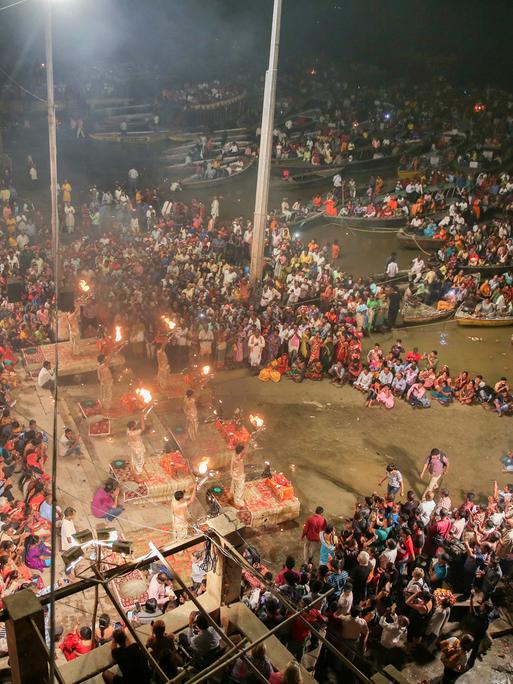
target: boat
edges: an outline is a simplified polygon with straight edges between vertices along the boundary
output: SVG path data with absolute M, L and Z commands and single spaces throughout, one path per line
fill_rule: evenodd
M 454 315 L 454 309 L 442 310 L 441 311 L 433 307 L 420 302 L 414 302 L 410 301 L 404 303 L 401 309 L 401 314 L 404 325 L 416 325 L 432 323 L 447 319 Z
M 211 187 L 224 184 L 237 177 L 247 172 L 254 164 L 256 160 L 256 157 L 252 157 L 248 163 L 239 170 L 231 174 L 232 175 L 223 176 L 211 179 L 201 179 L 194 175 L 181 180 L 180 183 L 183 189 L 207 187 Z
M 461 304 L 456 312 L 455 319 L 458 325 L 462 326 L 485 327 L 504 327 L 513 325 L 513 316 L 501 316 L 479 317 L 474 315 L 465 310 L 465 304 Z
M 428 251 L 436 251 L 447 242 L 447 239 L 441 239 L 417 235 L 413 233 L 409 233 L 402 229 L 400 229 L 396 236 L 400 246 L 406 249 L 413 249 L 417 250 L 420 249 Z
M 291 175 L 287 180 L 280 178 L 275 179 L 276 186 L 277 185 L 284 188 L 291 187 L 307 187 L 324 184 L 332 179 L 333 176 L 345 167 L 330 167 L 324 169 Z
M 170 131 L 167 136 L 167 139 L 173 142 L 179 142 L 183 143 L 188 142 L 194 142 L 203 136 L 212 137 L 221 137 L 226 136 L 226 140 L 232 140 L 250 135 L 254 135 L 254 131 L 250 131 L 247 127 L 239 127 L 241 128 L 223 129 L 218 129 L 213 131 L 209 131 L 205 129 L 201 129 L 189 132 L 185 131 Z
M 105 142 L 129 143 L 133 144 L 150 143 L 160 142 L 167 139 L 168 134 L 168 130 L 149 130 L 145 131 L 128 131 L 125 135 L 118 131 L 93 133 L 88 134 L 90 138 L 98 141 Z
M 392 230 L 397 231 L 398 228 L 401 228 L 406 226 L 408 219 L 406 216 L 378 217 L 352 216 L 343 216 L 339 215 L 335 217 L 327 217 L 331 222 L 340 223 L 345 227 L 359 229 L 357 228 L 367 229 Z
M 475 265 L 477 266 L 467 265 L 461 266 L 457 265 L 457 270 L 461 270 L 465 273 L 478 273 L 482 276 L 489 277 L 502 274 L 508 271 L 513 271 L 513 263 L 507 263 L 509 264 Z
M 295 231 L 301 230 L 310 225 L 318 221 L 321 221 L 325 219 L 325 214 L 323 210 L 318 211 L 313 211 L 309 214 L 300 218 L 296 218 L 291 222 L 287 224 L 290 232 Z
M 405 269 L 400 269 L 394 277 L 389 276 L 386 272 L 379 273 L 373 274 L 369 277 L 372 281 L 380 283 L 393 283 L 395 286 L 399 283 L 407 283 L 409 278 L 409 270 Z

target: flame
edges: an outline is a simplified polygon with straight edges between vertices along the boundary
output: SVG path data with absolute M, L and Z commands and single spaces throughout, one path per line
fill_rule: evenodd
M 117 325 L 119 326 L 115 326 L 115 342 L 119 342 L 122 341 L 122 333 L 121 326 Z
M 264 419 L 257 415 L 253 415 L 249 414 L 249 420 L 253 427 L 257 428 L 261 428 L 264 424 Z
M 147 389 L 143 388 L 136 388 L 135 393 L 143 400 L 144 404 L 149 404 L 152 400 L 152 396 L 151 392 Z
M 85 293 L 89 292 L 91 288 L 89 284 L 84 280 L 83 279 L 79 281 L 79 287 L 81 291 Z
M 198 465 L 198 473 L 201 475 L 205 475 L 208 471 L 209 459 L 205 457 Z
M 208 365 L 206 365 L 202 367 L 202 374 L 206 376 L 207 375 L 210 373 L 210 366 Z
M 177 324 L 168 317 L 163 315 L 161 318 L 165 323 L 168 326 L 169 330 L 174 330 Z

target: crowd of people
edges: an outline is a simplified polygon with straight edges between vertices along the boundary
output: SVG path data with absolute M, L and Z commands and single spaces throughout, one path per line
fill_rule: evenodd
M 276 634 L 300 662 L 319 647 L 319 629 L 330 644 L 366 672 L 369 661 L 382 666 L 390 663 L 403 664 L 419 647 L 433 653 L 439 652 L 444 669 L 443 682 L 453 682 L 464 672 L 472 668 L 476 660 L 490 646 L 489 627 L 499 615 L 497 604 L 499 581 L 512 572 L 513 524 L 512 485 L 497 486 L 485 502 L 469 491 L 462 502 L 453 501 L 445 484 L 449 477 L 449 456 L 435 447 L 425 458 L 419 477 L 429 479 L 420 501 L 413 491 L 404 492 L 403 476 L 395 464 L 390 463 L 377 487 L 387 483 L 387 492 L 358 498 L 353 515 L 340 526 L 329 523 L 321 506 L 305 522 L 302 534 L 304 557 L 300 560 L 288 555 L 281 571 L 272 576 L 253 547 L 249 547 L 245 554 L 259 574 L 244 573 L 243 599 L 259 616 L 268 628 L 277 628 L 294 608 L 304 608 L 303 618 L 284 625 Z M 323 643 L 315 663 L 316 681 L 330 681 L 330 673 L 339 679 L 347 674 L 347 668 Z M 468 608 L 452 607 L 469 598 Z

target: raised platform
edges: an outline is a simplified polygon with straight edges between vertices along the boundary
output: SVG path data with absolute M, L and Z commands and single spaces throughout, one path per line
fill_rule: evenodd
M 59 342 L 58 347 L 59 371 L 59 377 L 64 377 L 77 374 L 81 374 L 96 371 L 98 351 L 94 338 L 81 339 L 79 346 L 80 354 L 75 356 L 72 353 L 72 347 L 70 341 Z M 50 361 L 53 367 L 55 356 L 55 343 L 23 349 L 23 357 L 28 370 L 33 377 L 38 373 L 44 361 Z M 121 354 L 117 354 L 112 357 L 111 366 L 123 366 L 126 362 L 125 357 Z
M 245 482 L 244 497 L 245 507 L 237 510 L 237 516 L 246 526 L 255 528 L 278 525 L 287 521 L 297 519 L 300 514 L 300 500 L 295 496 L 289 499 L 281 501 L 267 484 L 265 478 Z M 229 508 L 231 504 L 225 495 L 221 495 L 220 500 L 221 506 Z
M 192 491 L 194 480 L 187 464 L 180 466 L 172 467 L 172 457 L 154 454 L 145 456 L 144 472 L 142 476 L 143 482 L 139 483 L 135 481 L 129 459 L 125 456 L 120 457 L 120 460 L 126 460 L 126 466 L 119 469 L 110 467 L 112 474 L 121 483 L 124 503 L 138 503 L 151 502 L 155 503 L 170 502 L 172 496 L 177 490 Z

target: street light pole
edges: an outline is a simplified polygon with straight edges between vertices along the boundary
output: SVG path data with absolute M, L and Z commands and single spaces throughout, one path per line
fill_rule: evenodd
M 250 268 L 250 281 L 253 286 L 263 276 L 265 239 L 272 151 L 272 145 L 279 48 L 282 0 L 274 0 L 271 40 L 268 69 L 266 73 L 262 117 L 255 205 Z
M 55 373 L 53 419 L 53 437 L 51 483 L 52 504 L 51 517 L 50 614 L 50 646 L 49 683 L 53 684 L 55 679 L 55 602 L 57 531 L 57 425 L 58 373 L 59 365 L 58 360 L 59 320 L 59 232 L 57 186 L 57 157 L 56 134 L 56 118 L 54 96 L 53 54 L 52 31 L 52 0 L 45 0 L 47 4 L 46 11 L 45 41 L 47 84 L 48 125 L 49 143 L 51 210 L 51 248 L 54 266 L 55 308 L 54 373 Z

